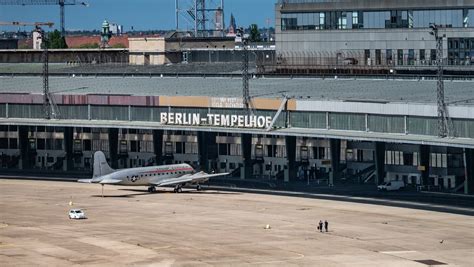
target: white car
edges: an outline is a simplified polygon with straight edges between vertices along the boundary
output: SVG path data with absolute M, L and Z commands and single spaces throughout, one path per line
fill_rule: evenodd
M 406 186 L 405 185 L 403 181 L 389 181 L 377 187 L 379 191 L 394 191 L 402 189 Z
M 69 212 L 69 218 L 72 219 L 86 219 L 85 213 L 80 209 L 71 209 Z

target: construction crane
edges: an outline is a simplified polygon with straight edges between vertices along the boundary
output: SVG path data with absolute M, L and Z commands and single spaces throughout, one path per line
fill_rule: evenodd
M 65 34 L 65 6 L 79 5 L 86 6 L 87 8 L 88 4 L 85 2 L 74 0 L 0 0 L 0 5 L 20 5 L 24 6 L 29 5 L 59 5 L 60 9 L 60 26 L 61 34 L 64 38 Z
M 44 26 L 53 27 L 54 23 L 52 22 L 32 22 L 34 23 L 28 22 L 18 22 L 20 21 L 6 22 L 0 21 L 0 26 L 32 26 L 37 27 Z

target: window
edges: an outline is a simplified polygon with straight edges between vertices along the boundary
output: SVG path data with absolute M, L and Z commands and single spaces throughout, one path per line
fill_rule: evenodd
M 415 57 L 414 49 L 409 49 L 408 52 L 408 65 L 414 65 Z
M 381 60 L 382 62 L 381 51 L 382 50 L 378 49 L 374 51 L 376 52 L 375 53 L 376 65 L 380 65 L 382 64 Z
M 365 61 L 365 65 L 371 65 L 371 61 L 370 56 L 371 58 L 370 54 L 370 50 L 366 50 L 364 51 L 365 57 L 364 56 Z
M 474 27 L 474 9 L 465 10 L 459 9 L 447 9 L 443 10 L 396 10 L 374 11 L 340 11 L 318 12 L 296 13 L 281 13 L 281 31 L 292 30 L 337 29 L 355 29 L 366 28 L 371 29 L 394 28 L 428 28 L 431 22 L 448 27 L 456 27 L 461 28 Z
M 320 23 L 320 29 L 326 29 L 325 24 L 325 14 L 326 13 L 322 12 L 320 14 L 320 20 L 319 25 Z
M 224 143 L 225 144 L 219 144 L 219 155 L 229 155 L 228 150 L 228 144 Z
M 40 150 L 44 150 L 45 148 L 45 139 L 37 139 L 37 149 Z
M 359 13 L 357 12 L 353 12 L 352 15 L 352 24 L 353 28 L 357 28 L 359 27 L 358 23 L 359 25 Z
M 392 51 L 391 49 L 387 49 L 386 52 L 386 64 L 391 65 L 393 64 L 393 58 Z
M 9 148 L 12 149 L 17 149 L 18 147 L 18 143 L 16 138 L 10 138 L 9 141 Z
M 399 65 L 403 65 L 404 63 L 404 54 L 402 49 L 398 49 L 400 50 L 397 50 L 397 64 Z
M 91 151 L 92 147 L 91 144 L 91 140 L 87 139 L 82 141 L 84 142 L 83 143 L 84 151 Z
M 8 149 L 8 138 L 0 138 L 0 149 Z
M 424 64 L 425 58 L 426 60 L 425 55 L 425 50 L 423 49 L 422 48 L 419 52 L 419 59 L 421 64 Z

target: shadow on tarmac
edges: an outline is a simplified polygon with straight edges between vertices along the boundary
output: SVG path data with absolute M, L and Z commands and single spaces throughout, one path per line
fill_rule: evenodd
M 268 195 L 275 195 L 291 197 L 302 197 L 306 198 L 330 200 L 355 203 L 379 205 L 414 209 L 449 213 L 463 215 L 474 216 L 474 207 L 460 207 L 440 204 L 420 202 L 408 202 L 414 200 L 394 199 L 385 199 L 368 196 L 355 196 L 334 194 L 330 195 L 325 193 L 295 192 L 272 190 L 237 188 L 220 188 L 214 188 L 214 190 L 219 190 L 231 192 L 241 192 Z
M 139 196 L 151 195 L 160 194 L 177 194 L 172 191 L 163 190 L 152 193 L 147 192 L 146 190 L 134 189 L 117 189 L 121 191 L 135 192 L 139 192 L 135 194 L 108 195 L 105 192 L 103 196 L 101 195 L 91 195 L 91 197 L 104 198 L 133 198 Z M 243 193 L 238 192 L 231 192 L 209 191 L 202 191 L 190 190 L 188 191 L 186 190 L 178 194 L 183 194 L 187 195 L 192 194 L 200 195 L 198 194 L 209 195 L 239 195 Z

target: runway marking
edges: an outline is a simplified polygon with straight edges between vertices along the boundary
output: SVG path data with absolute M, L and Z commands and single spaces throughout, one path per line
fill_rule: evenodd
M 296 254 L 296 256 L 291 258 L 279 260 L 264 261 L 256 262 L 252 262 L 252 264 L 265 264 L 282 263 L 303 259 L 306 256 L 303 254 L 292 251 L 286 251 L 289 252 Z
M 0 223 L 0 229 L 5 228 L 9 226 L 7 223 Z
M 163 246 L 159 247 L 149 247 L 150 249 L 155 250 L 161 250 L 170 249 L 174 247 L 172 246 Z M 145 247 L 144 245 L 143 247 Z
M 418 251 L 379 251 L 379 253 L 388 254 L 400 254 L 411 253 L 415 253 Z
M 15 247 L 15 245 L 10 243 L 4 243 L 0 242 L 0 248 L 9 247 Z

